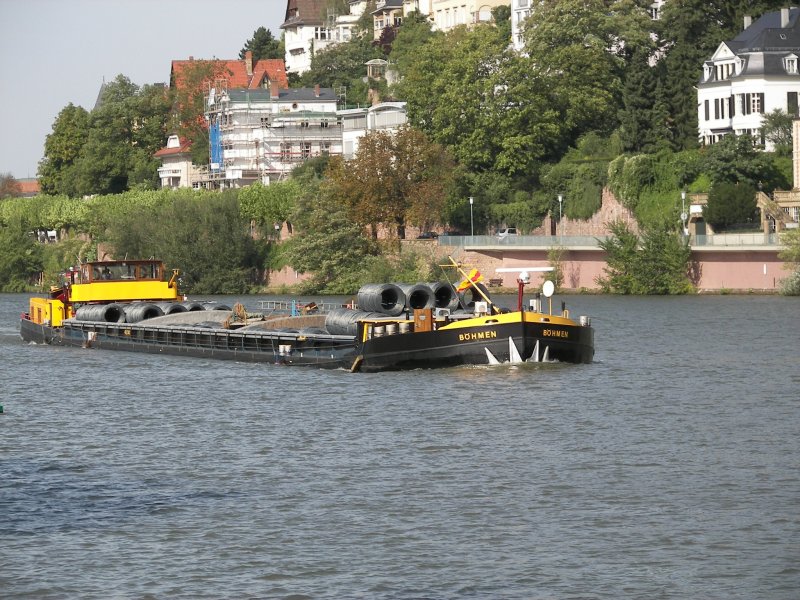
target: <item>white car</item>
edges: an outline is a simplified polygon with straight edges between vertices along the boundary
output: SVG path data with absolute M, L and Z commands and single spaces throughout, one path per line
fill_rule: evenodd
M 502 240 L 510 236 L 516 236 L 517 232 L 516 228 L 511 227 L 502 229 L 497 232 L 497 239 Z

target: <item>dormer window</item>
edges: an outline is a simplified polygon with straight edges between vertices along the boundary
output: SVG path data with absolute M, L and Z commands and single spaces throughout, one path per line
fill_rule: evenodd
M 786 72 L 792 74 L 797 74 L 798 72 L 797 68 L 798 64 L 798 58 L 796 54 L 792 54 L 785 57 L 783 61 Z
M 731 78 L 735 71 L 735 67 L 733 62 L 727 62 L 723 63 L 719 63 L 715 65 L 716 75 L 716 81 L 722 81 Z

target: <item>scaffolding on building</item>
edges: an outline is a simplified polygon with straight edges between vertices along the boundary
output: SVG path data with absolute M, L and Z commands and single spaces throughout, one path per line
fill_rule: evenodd
M 219 81 L 208 85 L 204 97 L 206 118 L 209 125 L 209 183 L 214 187 L 237 187 L 259 181 L 265 183 L 283 179 L 300 163 L 323 154 L 342 154 L 341 122 L 335 111 L 298 110 L 297 103 L 288 104 L 264 89 L 250 90 L 228 90 L 227 82 Z

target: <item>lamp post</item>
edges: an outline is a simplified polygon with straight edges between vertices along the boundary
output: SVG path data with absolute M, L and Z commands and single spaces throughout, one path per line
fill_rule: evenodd
M 559 245 L 562 245 L 562 241 L 563 235 L 561 224 L 562 216 L 562 209 L 563 195 L 559 193 L 558 197 L 559 209 L 559 221 L 558 225 L 559 237 Z
M 473 205 L 474 201 L 473 197 L 469 197 L 470 211 L 471 234 L 471 237 L 474 236 L 474 231 L 473 212 Z
M 683 235 L 686 236 L 688 235 L 687 217 L 688 217 L 685 207 L 686 194 L 685 190 L 681 192 L 682 206 L 682 211 L 680 216 L 682 225 Z

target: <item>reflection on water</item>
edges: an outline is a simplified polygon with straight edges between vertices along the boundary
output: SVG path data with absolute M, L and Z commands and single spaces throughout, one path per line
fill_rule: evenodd
M 615 598 L 795 598 L 800 582 L 798 565 L 800 424 L 797 300 L 775 297 L 624 298 L 593 296 L 567 298 L 572 315 L 591 314 L 596 333 L 597 357 L 592 365 L 542 364 L 374 374 L 356 374 L 23 344 L 15 326 L 26 297 L 0 295 L 0 391 L 6 414 L 0 415 L 0 587 L 8 597 L 118 597 Z M 244 303 L 255 310 L 258 297 Z

